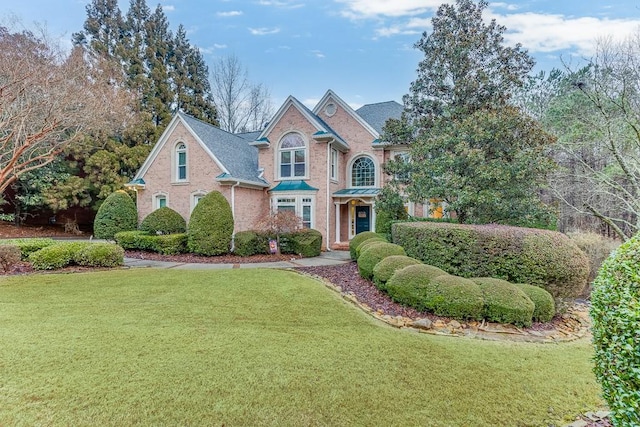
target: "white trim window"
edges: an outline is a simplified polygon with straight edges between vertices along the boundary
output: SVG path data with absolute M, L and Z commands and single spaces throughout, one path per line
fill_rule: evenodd
M 200 200 L 205 197 L 206 193 L 201 191 L 196 192 L 191 194 L 190 207 L 190 212 L 193 212 L 193 210 Z
M 306 195 L 287 195 L 285 196 L 278 196 L 274 198 L 274 210 L 277 212 L 284 212 L 288 211 L 293 212 L 301 219 L 303 228 L 314 228 L 314 197 Z
M 376 171 L 375 162 L 369 156 L 361 156 L 354 160 L 351 167 L 351 187 L 374 187 L 376 182 Z
M 175 150 L 175 177 L 176 181 L 187 181 L 187 150 L 186 146 L 182 141 L 176 145 Z
M 287 133 L 280 142 L 278 153 L 278 176 L 282 179 L 305 178 L 307 174 L 307 147 L 305 142 L 299 133 Z
M 153 208 L 154 210 L 158 209 L 162 207 L 166 207 L 167 205 L 167 195 L 163 193 L 158 193 L 160 194 L 155 194 L 153 197 Z
M 330 159 L 330 177 L 332 180 L 337 181 L 338 179 L 338 152 L 335 148 L 331 148 Z

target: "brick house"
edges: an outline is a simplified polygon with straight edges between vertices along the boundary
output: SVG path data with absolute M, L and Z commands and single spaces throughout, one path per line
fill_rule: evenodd
M 323 237 L 323 248 L 342 248 L 356 233 L 375 229 L 375 199 L 386 178 L 381 166 L 389 159 L 406 152 L 406 147 L 387 146 L 379 139 L 386 119 L 400 117 L 403 107 L 394 101 L 365 105 L 355 111 L 329 89 L 312 111 L 290 95 L 264 130 L 245 134 L 232 134 L 182 113 L 177 113 L 128 187 L 136 189 L 139 220 L 158 207 L 168 206 L 177 211 L 188 221 L 191 212 L 201 197 L 213 190 L 220 191 L 230 203 L 235 221 L 235 231 L 249 230 L 271 210 L 292 210 L 302 219 L 303 225 L 320 231 Z M 429 212 L 428 206 L 406 204 L 410 214 L 420 216 Z

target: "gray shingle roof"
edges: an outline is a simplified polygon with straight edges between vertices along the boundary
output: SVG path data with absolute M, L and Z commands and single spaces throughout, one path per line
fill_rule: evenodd
M 356 113 L 381 135 L 383 127 L 387 120 L 391 118 L 400 119 L 402 113 L 404 108 L 402 105 L 395 101 L 384 102 L 365 105 L 356 110 Z
M 253 182 L 257 184 L 264 185 L 268 184 L 263 179 L 259 177 L 258 162 L 258 149 L 249 145 L 248 141 L 242 137 L 235 135 L 183 113 L 178 113 L 181 117 L 229 172 L 230 178 Z

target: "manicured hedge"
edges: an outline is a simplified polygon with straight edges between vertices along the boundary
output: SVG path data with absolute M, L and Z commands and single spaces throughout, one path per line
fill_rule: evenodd
M 371 244 L 360 253 L 357 263 L 360 275 L 364 278 L 372 280 L 374 267 L 383 259 L 389 256 L 396 255 L 405 255 L 405 251 L 401 246 L 390 243 L 382 242 Z
M 480 288 L 482 292 L 484 301 L 483 317 L 490 321 L 502 323 L 509 323 L 522 326 L 531 326 L 535 305 L 520 287 L 501 279 L 489 278 L 471 278 Z
M 184 233 L 186 232 L 186 221 L 179 213 L 172 209 L 166 206 L 155 210 L 145 217 L 139 226 L 139 230 L 144 231 L 151 235 L 162 234 L 162 235 Z
M 173 255 L 187 252 L 187 234 L 183 233 L 178 233 L 163 235 L 151 235 L 143 231 L 129 231 L 117 233 L 114 237 L 116 242 L 125 249 L 130 250 L 138 250 L 154 252 L 166 255 Z
M 356 248 L 363 242 L 368 239 L 376 237 L 381 237 L 380 235 L 374 232 L 370 231 L 367 231 L 356 234 L 349 242 L 349 248 L 352 261 L 357 259 L 356 252 Z
M 367 239 L 358 245 L 355 250 L 355 259 L 357 260 L 364 249 L 365 249 L 370 245 L 378 243 L 390 243 L 388 240 L 382 237 L 378 236 L 379 237 L 374 237 Z
M 191 215 L 188 227 L 188 242 L 187 244 L 189 252 L 202 255 L 212 256 L 225 254 L 230 251 L 234 226 L 233 216 L 230 205 L 224 196 L 219 191 L 212 191 L 202 198 L 195 207 Z
M 436 267 L 425 265 L 411 265 L 397 271 L 389 280 L 386 285 L 386 291 L 393 300 L 421 311 L 427 311 L 438 315 L 460 319 L 478 319 L 482 318 L 484 302 L 482 292 L 477 284 L 468 279 L 445 274 Z
M 269 237 L 265 234 L 257 231 L 241 231 L 234 234 L 234 254 L 245 257 L 260 254 L 268 253 L 269 249 L 268 244 Z
M 544 322 L 548 322 L 555 316 L 555 302 L 552 295 L 548 292 L 540 287 L 527 284 L 517 284 L 526 295 L 531 299 L 535 306 L 532 318 L 533 321 Z
M 322 244 L 322 236 L 319 231 L 312 229 L 303 229 L 286 235 L 284 240 L 288 243 L 288 247 L 282 252 L 286 253 L 290 253 L 303 256 L 304 257 L 312 257 L 320 255 Z M 281 242 L 283 240 L 281 236 Z
M 289 233 L 284 233 L 280 235 L 280 252 L 284 254 L 291 254 L 300 255 L 304 257 L 313 257 L 321 254 L 322 242 L 322 236 L 319 231 L 311 229 L 304 229 Z M 270 254 L 269 240 L 276 240 L 276 236 L 268 232 L 252 230 L 254 231 L 244 231 L 236 233 L 234 237 L 234 254 L 241 256 L 250 256 L 258 254 Z
M 585 254 L 565 235 L 554 231 L 495 225 L 474 225 L 443 223 L 423 222 L 419 223 L 395 223 L 392 228 L 393 242 L 404 247 L 407 255 L 420 260 L 427 264 L 435 265 L 453 275 L 465 277 L 489 277 L 500 278 L 513 283 L 527 283 L 542 287 L 556 297 L 571 297 L 578 296 L 586 285 L 589 272 L 589 261 Z
M 7 245 L 15 245 L 20 249 L 21 255 L 21 260 L 27 260 L 30 254 L 43 248 L 52 245 L 56 242 L 50 238 L 22 238 L 20 239 L 12 239 L 0 240 L 0 244 Z
M 383 290 L 386 283 L 396 271 L 410 265 L 422 264 L 421 262 L 405 255 L 393 255 L 383 259 L 373 268 L 373 281 L 377 288 Z
M 78 265 L 98 267 L 111 267 L 123 265 L 124 261 L 124 252 L 123 248 L 115 244 L 107 243 L 94 243 L 87 241 L 74 241 L 70 242 L 59 242 L 30 254 L 29 259 L 34 269 L 41 270 L 52 270 L 65 267 L 71 265 Z
M 640 319 L 640 233 L 620 246 L 603 264 L 593 284 L 593 291 L 591 295 L 591 309 L 593 341 L 595 348 L 595 374 L 602 387 L 604 397 L 612 413 L 612 420 L 616 426 L 640 426 L 640 335 L 639 331 Z
M 94 220 L 94 237 L 100 239 L 105 239 L 112 240 L 115 234 L 122 231 L 136 230 L 138 225 L 137 210 L 135 204 L 127 192 L 120 190 L 109 195 L 100 206 Z

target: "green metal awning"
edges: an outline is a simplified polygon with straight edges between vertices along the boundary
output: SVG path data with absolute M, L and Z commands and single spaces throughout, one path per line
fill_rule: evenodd
M 310 186 L 305 181 L 299 180 L 289 180 L 285 181 L 282 181 L 275 187 L 269 190 L 271 192 L 283 192 L 306 191 L 318 191 L 318 189 Z
M 373 197 L 377 196 L 380 191 L 380 188 L 347 188 L 334 192 L 333 195 L 335 197 L 349 197 L 358 196 Z
M 144 189 L 146 184 L 144 180 L 141 177 L 130 182 L 125 184 L 125 187 L 127 187 L 135 189 Z

